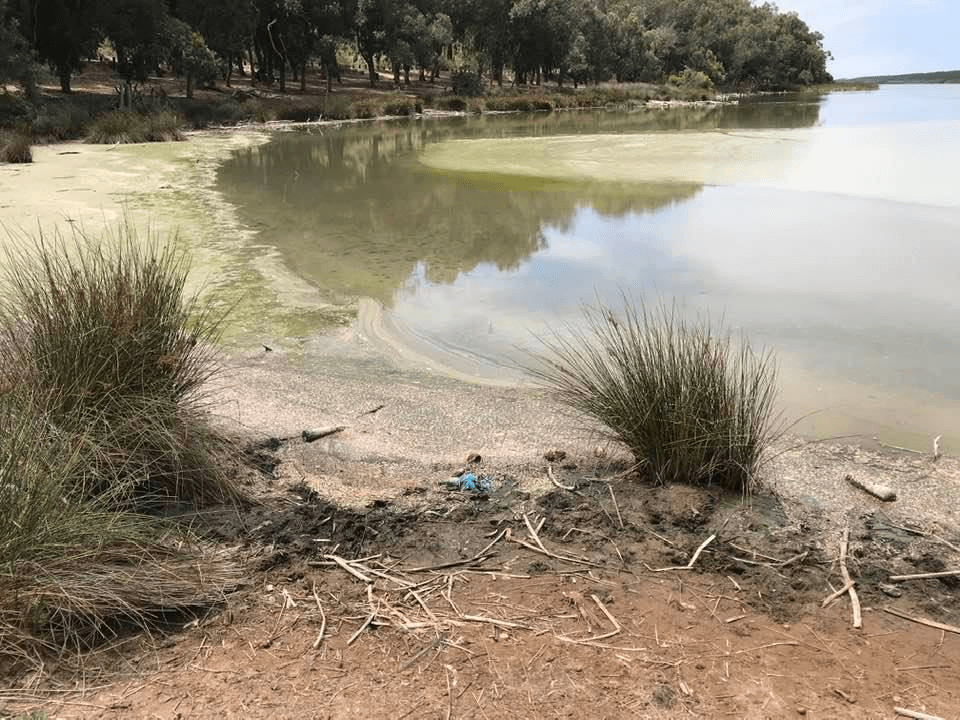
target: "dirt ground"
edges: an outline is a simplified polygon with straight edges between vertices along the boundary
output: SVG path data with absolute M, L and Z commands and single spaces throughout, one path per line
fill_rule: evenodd
M 960 718 L 960 635 L 914 621 L 960 624 L 960 576 L 892 582 L 890 576 L 958 568 L 960 537 L 949 513 L 918 523 L 894 503 L 882 503 L 840 483 L 853 503 L 840 520 L 788 486 L 746 499 L 710 489 L 653 486 L 626 472 L 625 457 L 547 412 L 545 402 L 526 391 L 484 388 L 404 372 L 391 375 L 383 358 L 351 363 L 332 361 L 324 374 L 264 353 L 237 362 L 226 389 L 231 421 L 251 427 L 246 455 L 258 469 L 248 489 L 258 502 L 241 512 L 224 508 L 197 521 L 211 540 L 236 550 L 245 567 L 245 585 L 227 594 L 224 605 L 148 637 L 133 635 L 84 660 L 82 673 L 47 666 L 50 677 L 21 679 L 19 692 L 4 696 L 7 714 L 42 707 L 51 717 L 154 718 L 685 718 L 893 718 L 896 706 L 951 719 Z M 914 476 L 899 480 L 890 463 L 920 464 L 957 488 L 956 459 L 929 460 L 846 447 L 870 456 L 876 478 L 886 477 L 908 504 Z M 843 584 L 837 562 L 840 524 L 850 528 L 847 564 L 862 606 L 863 628 L 854 630 L 848 595 L 823 608 L 824 599 Z M 850 453 L 818 443 L 806 445 L 788 466 L 841 470 Z M 488 492 L 474 493 L 447 488 L 445 481 L 465 469 L 491 482 Z M 308 444 L 298 434 L 309 420 L 347 429 Z M 496 415 L 519 440 L 514 443 L 489 428 Z

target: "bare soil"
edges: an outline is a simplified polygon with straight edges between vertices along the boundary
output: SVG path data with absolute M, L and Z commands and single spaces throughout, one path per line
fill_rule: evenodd
M 958 558 L 939 538 L 893 525 L 883 509 L 871 504 L 850 523 L 851 547 L 848 564 L 863 606 L 863 629 L 853 629 L 847 596 L 822 609 L 821 602 L 840 582 L 835 549 L 824 544 L 819 529 L 794 521 L 790 502 L 766 493 L 746 499 L 713 489 L 652 485 L 626 474 L 620 458 L 598 460 L 593 453 L 530 458 L 527 464 L 441 463 L 418 467 L 421 479 L 362 508 L 332 502 L 315 492 L 302 468 L 327 463 L 317 473 L 340 469 L 340 483 L 368 485 L 381 463 L 345 458 L 328 444 L 269 438 L 250 443 L 246 454 L 259 471 L 250 489 L 259 501 L 241 513 L 226 509 L 203 519 L 210 539 L 237 548 L 247 567 L 245 586 L 229 596 L 225 606 L 154 637 L 135 636 L 86 661 L 82 692 L 50 678 L 34 686 L 31 702 L 9 703 L 7 713 L 41 705 L 52 717 L 237 718 L 623 717 L 640 718 L 890 718 L 897 705 L 947 718 L 960 718 L 960 636 L 903 619 L 884 610 L 956 625 L 960 620 L 959 577 L 888 583 L 889 574 L 940 571 Z M 460 492 L 437 482 L 465 469 L 493 481 L 490 493 Z M 567 490 L 541 484 L 547 465 Z M 661 569 L 686 566 L 698 548 L 713 535 L 690 569 Z M 354 563 L 349 571 L 331 557 Z

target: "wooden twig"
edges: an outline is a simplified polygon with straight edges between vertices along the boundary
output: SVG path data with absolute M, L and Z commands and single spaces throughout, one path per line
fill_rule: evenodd
M 540 539 L 536 529 L 533 526 L 526 513 L 522 513 L 522 517 L 531 537 L 539 548 L 544 552 L 548 552 Z
M 576 492 L 576 486 L 566 486 L 560 483 L 556 478 L 552 470 L 552 466 L 548 464 L 547 469 L 547 474 L 553 485 L 560 489 L 571 492 Z
M 507 529 L 505 537 L 508 541 L 518 544 L 528 549 L 560 561 L 586 565 L 592 567 L 603 567 L 603 565 L 591 561 L 577 556 L 571 556 L 561 555 L 551 552 L 526 541 L 513 537 L 509 529 Z
M 471 558 L 463 560 L 447 562 L 436 565 L 402 569 L 404 573 L 425 572 L 444 569 L 471 564 L 476 562 L 480 562 L 488 558 L 490 549 L 507 534 L 508 529 L 504 529 L 482 550 L 477 554 Z
M 943 718 L 925 713 L 899 707 L 895 707 L 894 709 L 897 714 L 901 716 L 912 718 L 915 720 L 943 720 Z
M 324 555 L 323 557 L 334 562 L 363 583 L 372 584 L 373 580 L 352 567 L 348 562 L 341 557 L 334 555 Z
M 921 618 L 913 617 L 893 608 L 886 607 L 882 609 L 888 613 L 909 621 L 947 632 L 954 633 L 960 635 L 960 627 L 945 624 Z
M 825 608 L 831 603 L 838 598 L 849 591 L 853 586 L 853 582 L 851 581 L 846 583 L 840 588 L 824 599 L 821 604 L 821 608 Z
M 851 475 L 847 474 L 844 479 L 854 487 L 863 491 L 879 499 L 884 502 L 891 502 L 897 500 L 897 495 L 895 491 L 885 486 L 870 484 L 864 482 L 856 479 Z
M 461 615 L 462 619 L 475 622 L 491 624 L 500 627 L 509 628 L 530 629 L 529 626 L 517 623 L 479 616 L 471 615 Z
M 351 645 L 364 630 L 368 627 L 375 617 L 377 611 L 374 611 L 368 616 L 364 622 L 352 635 L 347 642 L 347 646 Z
M 891 576 L 888 578 L 892 582 L 896 582 L 920 579 L 936 578 L 954 576 L 960 575 L 960 570 L 951 570 L 947 571 L 915 574 Z
M 326 626 L 326 617 L 316 590 L 316 583 L 313 584 L 312 592 L 317 606 L 321 614 L 322 621 L 320 630 L 318 636 L 312 646 L 314 650 L 318 650 L 324 638 Z
M 615 496 L 612 484 L 608 484 L 608 488 L 616 513 L 619 525 L 621 529 L 624 529 L 624 524 L 619 507 L 618 503 Z
M 712 541 L 716 539 L 716 534 L 712 534 L 698 547 L 688 563 L 684 566 L 675 566 L 659 568 L 651 568 L 647 566 L 651 572 L 661 572 L 677 570 L 690 570 L 703 551 Z
M 591 594 L 591 598 L 597 605 L 611 623 L 617 630 L 619 632 L 622 628 L 618 621 L 615 618 L 608 610 L 600 600 L 596 594 Z
M 849 537 L 849 528 L 844 528 L 843 534 L 840 546 L 839 566 L 842 578 L 845 585 L 849 584 L 848 591 L 851 601 L 853 616 L 853 627 L 858 629 L 862 627 L 862 616 L 859 598 L 853 584 L 846 566 L 846 559 Z
M 956 552 L 960 554 L 960 547 L 957 546 L 934 534 L 929 535 L 942 544 L 950 548 Z

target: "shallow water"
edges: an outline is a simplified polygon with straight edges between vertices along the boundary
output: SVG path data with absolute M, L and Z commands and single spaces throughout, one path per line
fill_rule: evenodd
M 862 433 L 925 449 L 932 435 L 944 433 L 947 449 L 960 450 L 960 382 L 955 371 L 960 350 L 960 295 L 954 290 L 960 261 L 960 195 L 955 175 L 960 153 L 960 87 L 904 86 L 797 100 L 786 98 L 737 106 L 409 121 L 276 134 L 269 144 L 239 150 L 219 168 L 217 187 L 262 246 L 276 252 L 273 272 L 301 281 L 323 307 L 367 307 L 363 330 L 390 344 L 412 362 L 486 380 L 517 382 L 517 373 L 503 366 L 538 333 L 578 320 L 580 304 L 597 296 L 615 303 L 621 289 L 638 296 L 675 298 L 683 307 L 725 317 L 728 324 L 778 352 L 787 416 L 816 412 L 799 429 L 817 436 Z M 280 332 L 308 340 L 320 318 L 303 306 L 300 325 Z M 268 331 L 271 310 L 249 328 L 252 333 Z

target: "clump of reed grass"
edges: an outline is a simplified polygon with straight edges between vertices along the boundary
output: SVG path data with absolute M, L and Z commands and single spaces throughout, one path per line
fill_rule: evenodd
M 97 240 L 76 230 L 70 239 L 57 235 L 21 244 L 17 253 L 8 253 L 0 290 L 0 345 L 3 349 L 2 376 L 33 389 L 31 400 L 54 428 L 74 434 L 77 450 L 86 453 L 86 465 L 96 469 L 96 494 L 134 480 L 138 499 L 165 498 L 201 504 L 234 500 L 237 492 L 218 462 L 223 442 L 208 430 L 204 417 L 206 398 L 204 386 L 216 371 L 214 345 L 220 333 L 222 317 L 197 298 L 186 294 L 188 267 L 185 255 L 172 243 L 162 244 L 157 237 L 142 238 L 129 220 L 121 224 L 115 236 Z
M 238 568 L 230 558 L 203 546 L 188 530 L 160 517 L 156 512 L 240 499 L 222 455 L 230 446 L 206 425 L 204 384 L 216 370 L 212 346 L 223 318 L 186 291 L 187 262 L 177 245 L 142 236 L 126 221 L 114 235 L 96 239 L 81 233 L 12 242 L 0 274 L 0 558 L 0 663 L 40 667 L 44 654 L 81 651 L 128 628 L 160 625 L 173 614 L 216 604 L 238 583 Z
M 180 116 L 173 112 L 167 111 L 152 113 L 143 113 L 126 110 L 118 110 L 102 114 L 95 119 L 86 142 L 97 144 L 120 144 L 176 141 L 184 139 L 181 130 L 182 122 Z
M 20 133 L 14 133 L 5 137 L 0 136 L 0 162 L 9 163 L 32 163 L 32 157 L 31 140 L 27 135 Z
M 600 303 L 584 309 L 585 324 L 543 339 L 544 350 L 527 369 L 539 385 L 564 404 L 600 423 L 609 437 L 627 446 L 641 471 L 656 481 L 718 486 L 747 494 L 758 484 L 758 471 L 766 451 L 781 432 L 776 406 L 777 372 L 775 360 L 769 352 L 755 352 L 745 339 L 733 340 L 722 324 L 714 327 L 708 319 L 687 320 L 675 305 L 658 304 L 654 309 L 625 297 L 622 313 Z

